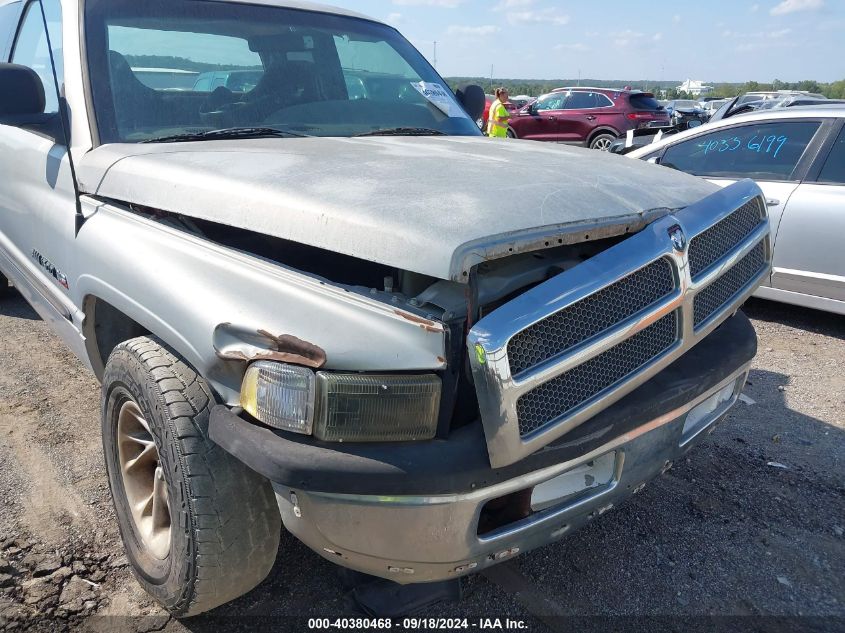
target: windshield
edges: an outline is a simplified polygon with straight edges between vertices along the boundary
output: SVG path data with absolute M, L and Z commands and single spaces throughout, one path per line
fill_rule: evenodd
M 453 135 L 481 135 L 477 125 L 469 118 L 443 80 L 415 48 L 393 28 L 367 20 L 303 10 L 200 0 L 89 0 L 85 3 L 87 50 L 95 112 L 101 143 L 134 142 L 223 129 L 264 127 L 314 136 L 349 136 L 389 129 L 425 129 Z

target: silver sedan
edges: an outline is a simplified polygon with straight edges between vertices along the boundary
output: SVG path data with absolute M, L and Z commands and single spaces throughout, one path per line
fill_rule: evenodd
M 772 277 L 757 290 L 755 296 L 837 313 L 845 314 L 845 158 L 845 104 L 770 110 L 726 119 L 666 138 L 626 155 L 703 177 L 723 187 L 746 177 L 757 181 L 766 196 L 772 225 L 774 254 Z

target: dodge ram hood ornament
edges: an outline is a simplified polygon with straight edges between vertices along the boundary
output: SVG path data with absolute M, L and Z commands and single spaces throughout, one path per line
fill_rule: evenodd
M 687 244 L 687 240 L 682 228 L 678 225 L 674 225 L 668 229 L 668 232 L 675 250 L 682 253 L 685 249 Z

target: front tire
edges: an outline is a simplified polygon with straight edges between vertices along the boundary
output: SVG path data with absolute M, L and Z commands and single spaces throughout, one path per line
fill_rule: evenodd
M 507 130 L 507 137 L 511 139 L 517 139 L 518 137 L 516 133 L 513 129 L 509 127 Z
M 251 590 L 266 577 L 275 562 L 282 524 L 270 482 L 254 473 L 207 438 L 207 423 L 214 400 L 205 381 L 154 337 L 140 337 L 118 345 L 109 357 L 103 381 L 102 428 L 106 467 L 120 531 L 128 559 L 140 585 L 176 617 L 187 617 L 214 608 Z
M 589 147 L 596 150 L 603 151 L 608 151 L 611 145 L 616 138 L 613 134 L 607 133 L 602 133 L 595 136 L 591 141 Z

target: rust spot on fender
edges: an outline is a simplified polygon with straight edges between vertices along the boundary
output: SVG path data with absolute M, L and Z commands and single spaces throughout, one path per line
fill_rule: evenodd
M 394 310 L 395 313 L 401 317 L 413 323 L 417 324 L 426 331 L 432 333 L 444 333 L 444 328 L 441 323 L 428 319 L 423 318 L 413 314 L 400 310 Z
M 213 344 L 217 356 L 224 359 L 250 362 L 258 360 L 270 360 L 299 365 L 316 369 L 324 366 L 327 359 L 326 352 L 317 345 L 288 334 L 276 335 L 262 329 L 252 330 L 227 323 L 216 326 L 213 336 Z

